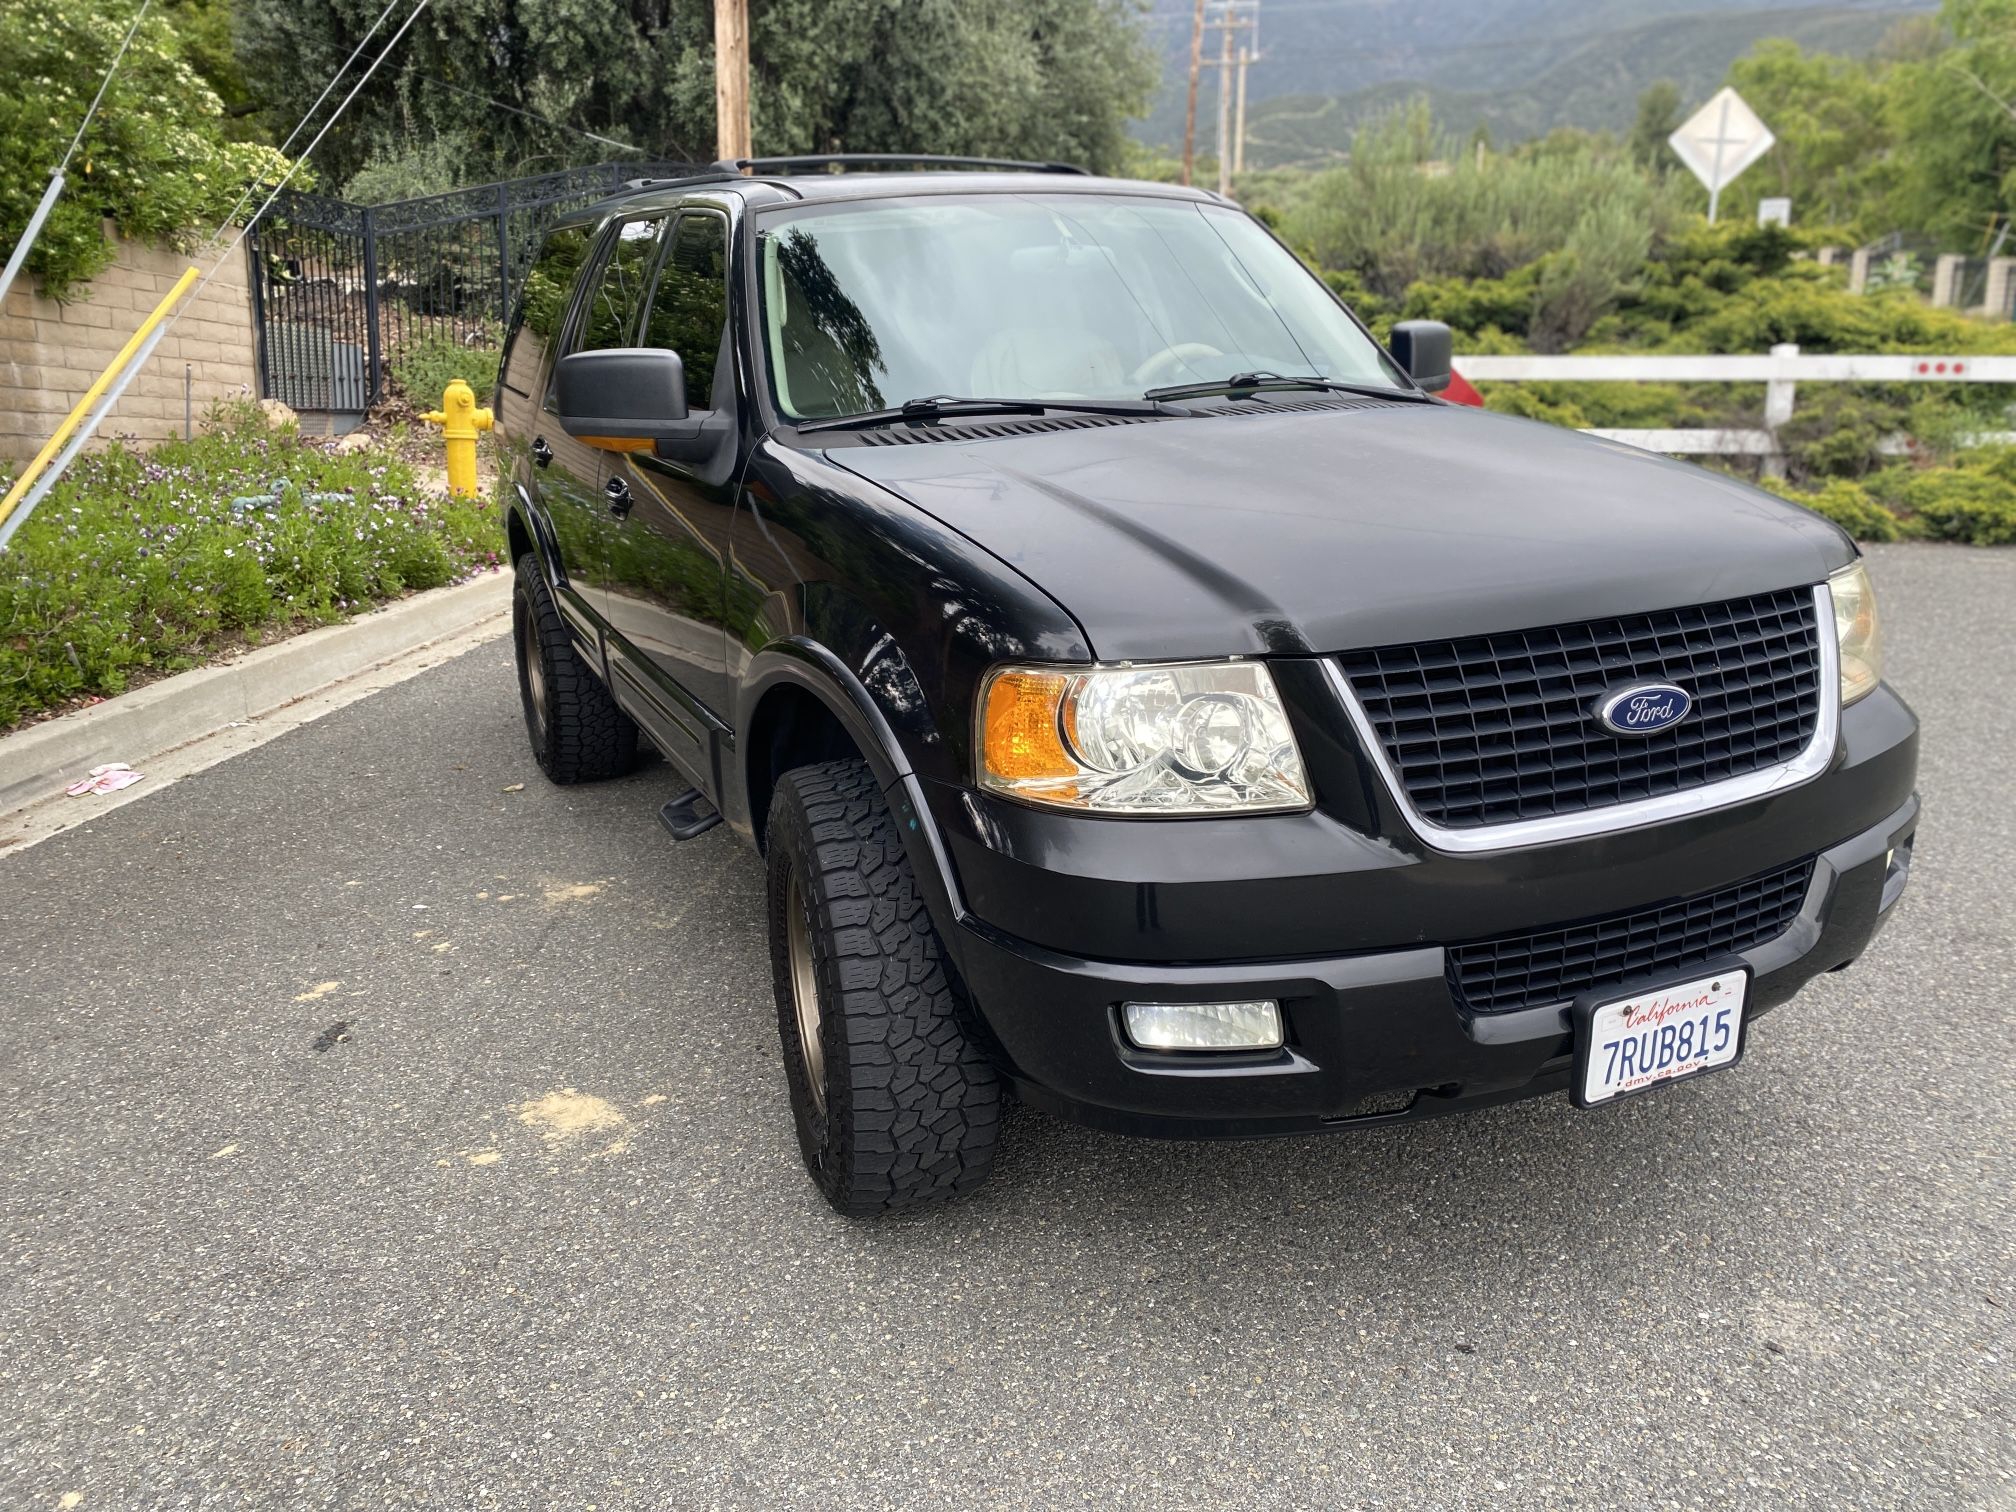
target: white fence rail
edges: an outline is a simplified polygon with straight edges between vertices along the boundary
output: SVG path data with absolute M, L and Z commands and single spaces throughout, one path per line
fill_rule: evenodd
M 1763 459 L 1766 472 L 1782 472 L 1784 454 L 1776 432 L 1793 417 L 1798 383 L 1848 381 L 1876 383 L 1980 383 L 2016 385 L 2016 356 L 1800 354 L 1796 344 L 1781 344 L 1766 355 L 1668 355 L 1460 356 L 1455 364 L 1466 379 L 1478 381 L 1606 381 L 1762 383 L 1767 385 L 1762 428 L 1686 429 L 1593 429 L 1590 433 L 1655 451 L 1678 455 L 1754 456 Z M 1997 432 L 1976 437 L 1978 442 L 2016 442 L 2016 433 Z M 1902 453 L 1909 445 L 1900 439 L 1884 449 Z

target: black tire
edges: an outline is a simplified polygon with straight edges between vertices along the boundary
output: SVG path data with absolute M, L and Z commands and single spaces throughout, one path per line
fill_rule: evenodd
M 619 777 L 635 764 L 639 737 L 636 725 L 617 707 L 607 688 L 579 658 L 536 556 L 528 553 L 517 561 L 513 606 L 513 627 L 519 685 L 528 735 L 540 769 L 556 785 Z
M 1002 1093 L 996 1071 L 964 1028 L 964 1000 L 921 896 L 890 811 L 865 763 L 853 759 L 802 767 L 784 774 L 772 800 L 767 831 L 768 910 L 780 1037 L 801 1152 L 817 1185 L 836 1211 L 864 1218 L 964 1196 L 981 1186 L 991 1169 L 999 1133 Z M 807 965 L 817 1004 L 810 1029 L 801 1029 L 797 972 Z

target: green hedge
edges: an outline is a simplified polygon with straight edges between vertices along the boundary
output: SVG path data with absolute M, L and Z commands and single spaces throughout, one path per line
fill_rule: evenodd
M 391 356 L 388 366 L 395 385 L 413 407 L 424 410 L 438 408 L 447 384 L 458 376 L 473 388 L 478 404 L 489 402 L 497 380 L 501 350 L 501 333 L 492 326 L 468 340 L 458 336 L 451 328 L 439 328 L 415 337 Z
M 2016 448 L 1993 447 L 1962 454 L 1946 465 L 1895 464 L 1860 481 L 1833 477 L 1808 487 L 1768 479 L 1764 486 L 1835 521 L 1863 541 L 1924 538 L 1987 546 L 2016 544 Z
M 423 492 L 410 465 L 383 450 L 338 451 L 334 443 L 305 440 L 292 430 L 272 431 L 256 406 L 222 405 L 194 441 L 170 441 L 145 452 L 120 444 L 79 460 L 0 555 L 0 730 L 84 695 L 115 695 L 136 676 L 188 668 L 231 646 L 338 619 L 411 590 L 440 586 L 497 561 L 499 534 L 491 501 L 443 499 Z

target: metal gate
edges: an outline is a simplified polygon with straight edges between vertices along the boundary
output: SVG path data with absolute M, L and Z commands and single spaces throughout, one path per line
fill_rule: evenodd
M 384 394 L 386 367 L 417 341 L 447 337 L 467 346 L 494 345 L 501 337 L 513 293 L 549 224 L 562 213 L 608 195 L 637 177 L 673 176 L 693 169 L 687 164 L 610 162 L 369 207 L 322 195 L 285 190 L 247 236 L 261 393 L 310 414 L 359 415 Z

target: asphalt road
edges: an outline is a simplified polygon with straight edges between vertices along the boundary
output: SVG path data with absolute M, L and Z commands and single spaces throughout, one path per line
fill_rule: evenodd
M 962 1208 L 866 1227 L 830 1215 L 796 1163 L 771 1012 L 757 865 L 723 832 L 674 848 L 652 820 L 676 782 L 662 765 L 592 790 L 545 786 L 527 753 L 502 640 L 0 863 L 0 1507 L 167 1507 L 2016 1507 L 2016 1081 L 2011 1069 L 2016 873 L 2016 554 L 1897 547 L 1876 553 L 1895 680 L 1925 717 L 1924 819 L 1912 892 L 1870 958 L 1762 1022 L 1741 1068 L 1595 1115 L 1559 1099 L 1359 1136 L 1235 1145 L 1138 1143 L 1016 1113 L 991 1187 Z

